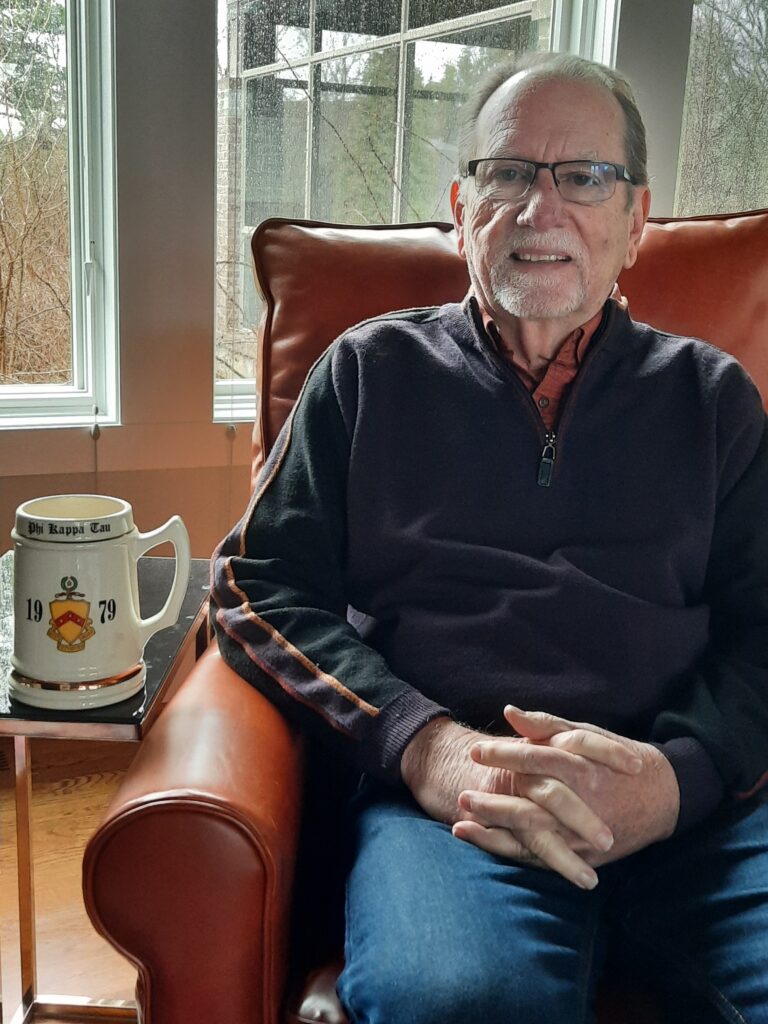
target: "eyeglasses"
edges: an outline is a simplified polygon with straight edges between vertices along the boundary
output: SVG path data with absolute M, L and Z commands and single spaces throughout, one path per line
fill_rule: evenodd
M 551 170 L 555 184 L 563 198 L 568 201 L 585 204 L 602 202 L 611 198 L 615 192 L 617 180 L 623 180 L 633 184 L 637 184 L 624 165 L 599 161 L 568 161 L 549 163 L 502 157 L 470 160 L 464 177 L 474 177 L 478 193 L 487 198 L 505 201 L 513 201 L 524 197 L 533 185 L 540 169 Z

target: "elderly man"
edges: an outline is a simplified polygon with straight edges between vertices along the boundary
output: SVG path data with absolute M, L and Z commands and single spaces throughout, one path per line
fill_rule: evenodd
M 214 600 L 222 654 L 242 675 L 365 772 L 352 807 L 354 861 L 348 883 L 346 965 L 338 989 L 352 1021 L 373 1024 L 587 1022 L 608 946 L 652 967 L 676 1020 L 768 1023 L 768 807 L 758 791 L 768 769 L 768 444 L 757 390 L 733 359 L 700 341 L 671 337 L 634 321 L 614 287 L 620 270 L 633 264 L 649 208 L 644 131 L 631 91 L 618 74 L 575 57 L 526 57 L 489 80 L 468 105 L 452 202 L 461 253 L 469 268 L 472 290 L 463 304 L 394 313 L 357 326 L 342 336 L 313 368 L 242 522 L 217 552 Z

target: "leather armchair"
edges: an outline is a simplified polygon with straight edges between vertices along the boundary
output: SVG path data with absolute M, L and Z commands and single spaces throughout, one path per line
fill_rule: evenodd
M 103 822 L 87 846 L 84 861 L 84 901 L 96 929 L 138 968 L 137 999 L 143 1024 L 272 1024 L 304 1021 L 345 1022 L 333 988 L 340 961 L 342 861 L 334 842 L 348 777 L 295 734 L 277 710 L 224 664 L 214 645 L 197 664 L 142 745 Z M 260 406 L 254 430 L 254 475 L 278 434 L 312 362 L 344 327 L 380 312 L 462 298 L 468 281 L 449 224 L 355 228 L 272 219 L 256 229 L 252 243 L 256 278 L 266 301 L 256 355 Z M 768 397 L 768 210 L 735 216 L 651 221 L 644 236 L 637 265 L 619 281 L 634 317 L 675 332 L 700 335 L 736 354 Z M 657 1020 L 651 998 L 640 983 L 623 980 L 600 993 L 599 1024 L 644 1024 Z

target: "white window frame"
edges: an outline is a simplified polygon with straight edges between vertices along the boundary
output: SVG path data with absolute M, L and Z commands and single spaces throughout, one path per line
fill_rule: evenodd
M 617 39 L 621 0 L 556 0 L 553 4 L 551 46 L 552 51 L 567 52 L 611 66 L 615 65 Z
M 550 49 L 573 53 L 611 65 L 615 63 L 617 29 L 621 0 L 552 0 Z M 402 5 L 402 31 L 375 40 L 332 50 L 324 50 L 290 62 L 295 65 L 310 66 L 350 54 L 399 45 L 401 52 L 399 63 L 401 80 L 405 66 L 403 51 L 407 44 L 422 38 L 429 38 L 472 27 L 481 26 L 534 14 L 539 0 L 526 0 L 512 4 L 501 4 L 492 10 L 414 29 L 407 29 L 407 0 Z M 254 420 L 256 413 L 256 385 L 253 379 L 214 380 L 214 406 L 213 417 L 215 422 L 232 422 Z M 242 80 L 269 75 L 288 68 L 287 62 L 279 62 L 243 72 Z M 402 179 L 402 132 L 398 132 L 396 143 L 394 179 L 398 185 Z M 400 191 L 396 187 L 393 191 L 393 222 L 400 217 Z M 405 101 L 402 79 L 399 83 L 397 123 L 402 123 L 402 108 Z M 315 3 L 309 0 L 310 38 Z M 254 228 L 246 226 L 241 231 L 248 236 Z M 311 102 L 308 106 L 308 118 L 314 116 Z
M 67 0 L 67 58 L 72 364 L 72 385 L 0 385 L 0 428 L 25 428 L 97 424 L 110 425 L 120 422 L 119 383 L 118 308 L 114 79 L 113 8 L 112 0 Z

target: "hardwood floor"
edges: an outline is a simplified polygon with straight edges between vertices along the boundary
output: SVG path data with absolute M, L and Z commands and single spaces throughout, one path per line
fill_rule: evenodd
M 85 842 L 101 819 L 117 785 L 139 747 L 135 744 L 36 740 L 32 742 L 33 815 L 33 841 L 36 893 L 38 990 L 43 993 L 115 1000 L 132 999 L 136 975 L 131 966 L 94 933 L 81 902 L 81 856 Z M 10 766 L 13 755 L 12 739 L 0 738 L 0 949 L 2 953 L 2 1004 L 5 1019 L 9 1019 L 20 998 L 18 959 L 18 902 L 16 886 L 15 818 Z

